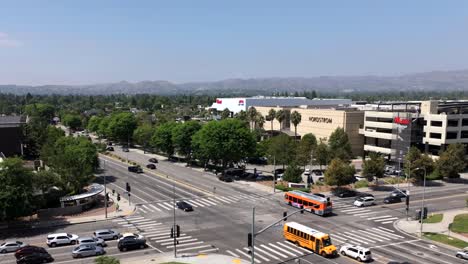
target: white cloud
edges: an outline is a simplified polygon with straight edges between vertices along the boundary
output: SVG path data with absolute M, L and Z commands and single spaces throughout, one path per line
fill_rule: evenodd
M 22 45 L 22 42 L 19 41 L 10 37 L 9 35 L 3 32 L 0 32 L 0 48 L 3 47 L 17 47 Z

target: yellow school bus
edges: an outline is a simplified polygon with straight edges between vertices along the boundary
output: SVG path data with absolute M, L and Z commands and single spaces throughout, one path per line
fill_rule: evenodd
M 307 248 L 324 257 L 329 257 L 337 255 L 337 249 L 332 243 L 329 235 L 306 226 L 300 224 L 295 222 L 290 222 L 285 224 L 284 225 L 284 235 L 285 239 L 294 243 L 298 246 L 302 247 Z

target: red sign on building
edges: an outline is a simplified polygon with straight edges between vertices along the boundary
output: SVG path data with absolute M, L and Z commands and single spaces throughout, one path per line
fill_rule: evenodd
M 395 117 L 394 119 L 394 123 L 396 123 L 402 125 L 406 125 L 410 124 L 411 121 L 408 119 L 401 118 L 399 117 Z
M 220 99 L 216 99 L 216 103 L 218 104 L 222 104 L 222 100 Z

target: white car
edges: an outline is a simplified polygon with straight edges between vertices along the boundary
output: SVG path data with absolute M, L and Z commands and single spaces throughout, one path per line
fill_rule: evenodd
M 117 240 L 120 235 L 121 234 L 113 230 L 109 229 L 103 229 L 101 230 L 97 230 L 93 233 L 95 237 L 104 239 L 105 240 L 113 240 L 111 239 Z
M 374 205 L 375 203 L 375 198 L 373 197 L 360 197 L 354 201 L 354 206 L 361 207 Z
M 370 249 L 365 248 L 363 247 L 346 244 L 341 247 L 339 251 L 341 255 L 350 257 L 356 259 L 356 260 L 361 262 L 370 261 L 372 258 Z
M 460 251 L 456 253 L 456 257 L 461 259 L 465 259 L 468 260 L 468 249 L 466 250 Z
M 47 242 L 46 242 L 49 247 L 54 247 L 60 245 L 72 245 L 76 244 L 79 237 L 79 236 L 75 234 L 61 233 L 55 233 L 57 234 L 52 234 L 47 236 Z
M 27 246 L 28 244 L 18 241 L 7 241 L 1 244 L 0 245 L 0 253 L 3 253 L 14 252 L 20 248 Z
M 141 240 L 145 242 L 146 242 L 146 241 L 145 237 L 139 234 L 133 233 L 124 233 L 122 234 L 121 234 L 118 240 L 119 241 L 120 241 L 125 238 L 133 238 L 137 240 Z

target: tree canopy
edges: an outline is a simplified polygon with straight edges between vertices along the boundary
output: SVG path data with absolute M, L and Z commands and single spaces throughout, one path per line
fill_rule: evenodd
M 420 180 L 424 178 L 424 168 L 428 174 L 432 173 L 434 166 L 433 160 L 427 155 L 422 153 L 418 148 L 413 146 L 409 150 L 405 157 L 405 161 L 404 166 L 406 175 L 412 178 L 416 178 L 416 179 Z
M 293 163 L 289 164 L 285 171 L 283 178 L 283 180 L 294 183 L 300 183 L 302 180 L 302 172 L 301 168 L 299 168 L 295 162 L 291 162 Z
M 112 137 L 113 138 L 121 142 L 126 142 L 132 140 L 133 133 L 137 126 L 137 121 L 133 113 L 127 112 L 123 112 L 121 113 L 113 114 L 110 119 L 108 126 L 109 131 Z
M 269 161 L 272 162 L 276 161 L 276 164 L 280 164 L 284 166 L 291 163 L 295 159 L 296 155 L 296 145 L 294 141 L 288 135 L 284 134 L 279 135 L 271 138 L 270 141 L 267 152 Z
M 192 151 L 192 138 L 202 127 L 200 123 L 196 121 L 189 121 L 182 124 L 176 126 L 172 131 L 172 140 L 175 150 L 180 154 L 184 156 L 189 159 L 190 159 Z
M 152 146 L 170 156 L 172 156 L 173 155 L 175 151 L 174 144 L 172 139 L 173 131 L 178 125 L 177 123 L 173 122 L 167 122 L 157 127 L 152 137 L 151 142 Z
M 298 144 L 299 144 L 297 150 L 297 159 L 299 164 L 303 166 L 309 164 L 317 146 L 317 140 L 316 138 L 313 134 L 309 133 L 303 136 Z
M 349 141 L 348 135 L 346 133 L 343 128 L 339 127 L 331 134 L 328 140 L 329 147 L 331 156 L 334 158 L 338 158 L 344 160 L 350 160 L 352 156 L 351 145 Z
M 151 138 L 154 132 L 154 128 L 151 124 L 145 123 L 136 128 L 134 131 L 133 136 L 133 141 L 137 144 L 141 146 L 147 146 L 151 143 Z
M 373 152 L 369 154 L 369 159 L 366 159 L 363 163 L 362 175 L 367 178 L 368 181 L 372 181 L 375 177 L 383 177 L 385 172 L 385 161 L 383 157 L 379 154 Z
M 330 164 L 325 172 L 325 181 L 327 185 L 336 186 L 341 186 L 349 184 L 353 182 L 355 177 L 354 178 L 355 172 L 355 167 L 340 159 L 334 158 L 330 163 Z
M 465 147 L 461 144 L 452 144 L 447 147 L 447 149 L 441 153 L 439 158 L 436 163 L 436 170 L 438 174 L 442 177 L 451 178 L 457 178 L 461 175 L 458 174 L 463 171 L 466 167 L 465 154 Z
M 63 116 L 62 120 L 63 124 L 69 127 L 70 129 L 75 130 L 76 130 L 82 126 L 82 121 L 80 116 L 75 114 L 67 114 Z

